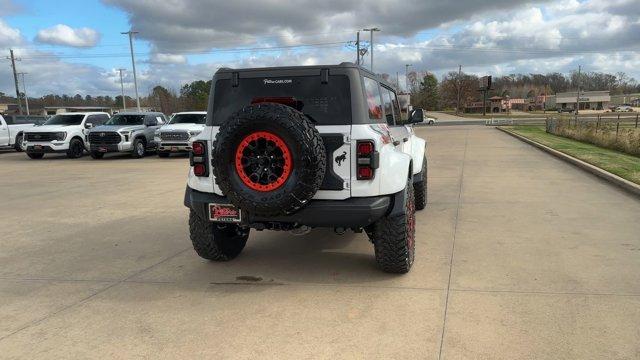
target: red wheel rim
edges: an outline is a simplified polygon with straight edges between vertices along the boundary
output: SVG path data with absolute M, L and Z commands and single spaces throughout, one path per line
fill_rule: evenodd
M 284 184 L 290 175 L 292 168 L 292 159 L 290 151 L 285 142 L 278 136 L 272 133 L 264 131 L 259 131 L 246 136 L 240 143 L 237 148 L 235 155 L 235 169 L 242 182 L 251 189 L 262 192 L 272 191 L 278 188 Z

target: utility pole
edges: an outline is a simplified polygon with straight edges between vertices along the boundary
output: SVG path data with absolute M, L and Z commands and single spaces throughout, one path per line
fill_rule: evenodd
M 405 85 L 407 93 L 409 93 L 409 85 L 408 72 L 408 68 L 412 66 L 412 64 L 405 64 Z
M 456 115 L 460 114 L 459 113 L 461 98 L 461 65 L 459 65 L 458 77 L 457 82 L 457 98 Z
M 373 64 L 374 59 L 373 57 L 374 53 L 373 48 L 374 44 L 373 37 L 373 33 L 381 31 L 379 28 L 374 27 L 374 28 L 367 29 L 363 29 L 363 31 L 369 31 L 370 33 L 370 70 L 373 74 L 374 70 Z
M 126 102 L 124 93 L 123 80 L 123 71 L 127 70 L 125 69 L 120 68 L 116 70 L 118 70 L 120 75 L 121 91 L 122 100 L 123 112 L 126 111 Z
M 580 88 L 581 70 L 581 65 L 579 65 L 577 81 L 577 93 L 576 102 L 575 115 L 578 115 L 579 111 L 579 106 L 580 92 Z
M 133 40 L 133 35 L 138 33 L 140 32 L 133 31 L 130 31 L 126 32 L 121 32 L 121 34 L 126 34 L 129 38 L 131 55 L 133 72 L 134 80 L 134 85 L 135 93 L 136 97 L 137 109 L 140 113 L 141 110 L 140 105 L 140 101 L 138 93 L 137 80 L 136 72 L 134 54 L 133 49 L 133 45 L 132 38 Z
M 11 60 L 11 63 L 13 71 L 14 81 L 16 93 L 16 97 L 18 102 L 19 114 L 22 115 L 23 113 L 22 102 L 21 104 L 19 89 L 18 78 L 16 68 L 15 61 L 19 61 L 21 60 L 14 57 L 14 53 L 12 49 L 10 49 L 10 57 L 6 58 Z
M 26 109 L 27 115 L 30 115 L 29 105 L 28 101 L 28 97 L 26 88 L 24 75 L 28 74 L 29 73 L 22 72 L 17 74 L 20 75 L 21 75 L 23 88 L 23 92 L 25 100 Z
M 357 40 L 356 42 L 357 56 L 356 60 L 357 58 L 356 64 L 359 65 L 360 65 L 360 31 L 357 31 Z

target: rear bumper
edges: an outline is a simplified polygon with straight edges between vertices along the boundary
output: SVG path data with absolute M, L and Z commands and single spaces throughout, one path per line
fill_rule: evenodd
M 399 200 L 397 194 L 374 197 L 351 198 L 344 200 L 312 200 L 302 209 L 293 214 L 273 217 L 259 217 L 251 214 L 243 213 L 243 225 L 248 226 L 263 223 L 283 223 L 301 225 L 312 227 L 343 227 L 347 228 L 368 226 L 395 209 L 394 205 L 399 201 L 403 202 L 402 195 Z M 219 204 L 231 204 L 226 197 L 210 193 L 200 192 L 192 189 L 187 186 L 184 201 L 184 205 L 194 211 L 203 219 L 209 219 L 208 204 L 212 203 Z

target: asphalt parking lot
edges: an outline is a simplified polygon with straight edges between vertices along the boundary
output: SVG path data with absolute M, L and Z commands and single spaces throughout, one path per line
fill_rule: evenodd
M 112 157 L 98 162 L 87 157 L 75 160 L 52 156 L 36 162 L 19 153 L 0 153 L 0 232 L 0 358 L 297 358 L 596 359 L 640 359 L 640 201 L 602 181 L 494 129 L 481 126 L 426 127 L 417 131 L 429 140 L 429 208 L 417 214 L 416 261 L 409 275 L 386 275 L 376 268 L 371 245 L 362 234 L 333 235 L 331 231 L 317 231 L 301 237 L 277 232 L 253 232 L 242 256 L 230 263 L 209 263 L 196 256 L 188 239 L 187 210 L 182 204 L 188 161 L 184 158 L 146 158 Z

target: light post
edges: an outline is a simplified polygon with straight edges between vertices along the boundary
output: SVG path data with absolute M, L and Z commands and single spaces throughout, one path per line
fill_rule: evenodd
M 121 91 L 122 100 L 123 112 L 126 111 L 126 102 L 124 93 L 123 80 L 123 71 L 125 71 L 125 69 L 120 68 L 116 70 L 118 70 L 120 75 Z

